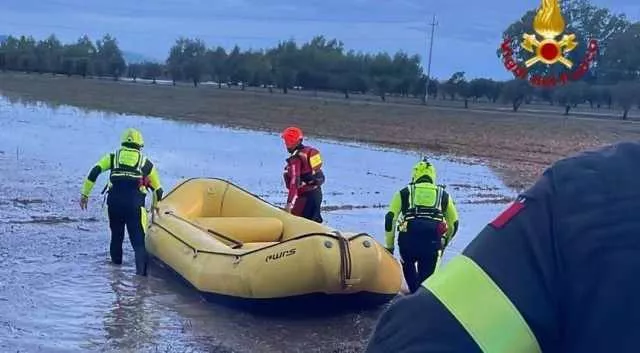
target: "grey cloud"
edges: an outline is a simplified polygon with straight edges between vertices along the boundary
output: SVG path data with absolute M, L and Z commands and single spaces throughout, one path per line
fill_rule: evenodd
M 405 51 L 411 54 L 419 52 L 424 59 L 427 46 L 427 23 L 433 13 L 437 14 L 439 25 L 435 39 L 433 73 L 442 78 L 454 70 L 466 68 L 469 76 L 484 74 L 500 76 L 505 74 L 494 53 L 503 29 L 529 9 L 536 8 L 541 0 L 491 0 L 483 1 L 461 0 L 430 1 L 418 0 L 270 0 L 121 0 L 99 1 L 75 0 L 2 0 L 3 13 L 2 30 L 15 34 L 32 34 L 40 37 L 55 32 L 65 41 L 74 40 L 86 32 L 94 39 L 104 33 L 114 34 L 124 48 L 163 59 L 172 43 L 180 35 L 201 37 L 210 45 L 221 45 L 228 48 L 238 43 L 242 48 L 261 48 L 271 46 L 282 40 L 292 37 L 298 40 L 306 40 L 318 34 L 343 40 L 347 48 L 364 51 Z M 637 0 L 599 0 L 598 5 L 614 7 L 614 11 L 626 11 L 631 19 L 640 17 L 640 10 Z M 480 60 L 471 66 L 466 60 L 471 57 Z

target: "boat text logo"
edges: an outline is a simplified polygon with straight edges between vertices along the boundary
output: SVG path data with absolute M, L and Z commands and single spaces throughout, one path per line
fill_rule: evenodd
M 268 262 L 280 259 L 288 256 L 295 255 L 296 251 L 296 247 L 291 249 L 272 254 L 271 254 L 267 256 L 266 255 L 265 262 Z
M 517 62 L 513 57 L 514 50 L 511 46 L 511 38 L 506 37 L 501 46 L 501 51 L 505 68 L 513 73 L 516 78 L 527 79 L 535 86 L 554 86 L 581 79 L 587 72 L 594 61 L 598 50 L 597 41 L 593 39 L 589 41 L 585 55 L 579 64 L 573 62 L 564 55 L 573 51 L 578 46 L 575 33 L 565 33 L 565 23 L 558 0 L 541 0 L 542 2 L 534 18 L 532 25 L 535 33 L 524 33 L 520 45 L 522 49 L 531 54 L 530 58 L 523 62 Z M 553 65 L 559 63 L 564 69 L 559 76 L 549 75 L 543 76 L 530 74 L 529 69 L 535 65 L 540 64 Z

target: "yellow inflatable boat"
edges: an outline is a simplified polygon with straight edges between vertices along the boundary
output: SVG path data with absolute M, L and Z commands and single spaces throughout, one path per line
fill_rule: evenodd
M 399 293 L 403 279 L 401 267 L 397 260 L 369 235 L 362 233 L 341 233 L 324 225 L 294 216 L 227 181 L 207 178 L 193 178 L 180 183 L 158 203 L 158 212 L 153 217 L 147 233 L 146 245 L 151 257 L 165 265 L 210 299 L 225 299 L 236 304 L 246 304 L 250 306 L 279 303 L 328 301 L 332 304 L 344 304 L 348 306 L 379 305 L 387 302 Z

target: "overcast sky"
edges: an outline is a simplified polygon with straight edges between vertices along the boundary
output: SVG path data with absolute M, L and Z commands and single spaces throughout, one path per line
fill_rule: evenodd
M 178 36 L 200 37 L 208 46 L 219 45 L 229 48 L 237 44 L 243 49 L 275 46 L 279 40 L 292 38 L 302 42 L 320 34 L 342 40 L 347 48 L 369 52 L 402 50 L 411 54 L 420 54 L 426 64 L 429 23 L 433 14 L 437 15 L 438 25 L 435 36 L 432 65 L 432 75 L 442 79 L 457 71 L 465 71 L 470 78 L 481 76 L 499 78 L 509 78 L 495 53 L 501 38 L 502 30 L 528 10 L 539 7 L 540 0 L 447 0 L 441 1 L 421 0 L 163 0 L 1 0 L 0 5 L 0 34 L 32 35 L 39 39 L 53 32 L 64 42 L 74 41 L 83 34 L 88 34 L 94 40 L 106 32 L 116 36 L 122 48 L 158 59 L 165 59 L 170 47 Z M 615 12 L 624 12 L 632 20 L 640 20 L 640 0 L 599 0 L 592 2 L 600 6 L 607 6 Z

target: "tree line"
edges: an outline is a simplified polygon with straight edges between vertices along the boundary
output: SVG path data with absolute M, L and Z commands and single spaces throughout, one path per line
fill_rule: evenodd
M 77 43 L 62 44 L 54 34 L 45 39 L 37 41 L 32 37 L 22 36 L 18 38 L 10 36 L 0 43 L 0 68 L 4 71 L 9 70 L 31 72 L 61 74 L 86 76 L 90 75 L 119 77 L 127 73 L 127 66 L 116 39 L 108 35 L 93 43 L 86 35 L 78 39 Z
M 536 100 L 564 106 L 567 115 L 573 107 L 586 103 L 595 108 L 622 108 L 625 120 L 632 106 L 640 104 L 640 48 L 637 44 L 640 37 L 640 23 L 630 23 L 623 14 L 613 14 L 607 9 L 590 4 L 587 0 L 567 0 L 561 5 L 568 32 L 576 34 L 580 45 L 569 56 L 576 63 L 583 54 L 588 40 L 594 38 L 599 41 L 600 50 L 597 63 L 587 74 L 583 81 L 552 88 L 537 88 L 522 80 L 499 81 L 483 78 L 468 80 L 463 72 L 456 72 L 449 79 L 439 80 L 427 78 L 420 63 L 420 57 L 402 52 L 368 54 L 345 49 L 342 42 L 320 36 L 301 44 L 291 40 L 283 41 L 273 48 L 261 50 L 242 50 L 237 46 L 230 50 L 220 47 L 208 47 L 204 41 L 196 38 L 179 38 L 170 49 L 165 62 L 126 63 L 116 39 L 108 34 L 94 43 L 85 35 L 73 43 L 63 44 L 53 35 L 37 42 L 33 37 L 9 37 L 0 44 L 0 69 L 81 76 L 110 76 L 117 80 L 121 77 L 142 78 L 150 80 L 169 79 L 174 82 L 187 81 L 197 87 L 203 81 L 215 81 L 220 89 L 229 83 L 240 86 L 243 90 L 248 86 L 279 88 L 286 94 L 293 86 L 305 89 L 342 92 L 347 99 L 353 94 L 377 94 L 383 102 L 389 95 L 464 101 L 465 107 L 471 102 L 485 101 L 511 103 L 515 112 L 523 104 Z M 504 36 L 513 39 L 514 56 L 523 62 L 527 58 L 519 43 L 524 33 L 534 33 L 531 25 L 536 11 L 531 10 L 504 30 Z M 553 73 L 557 66 L 537 65 L 538 74 Z

